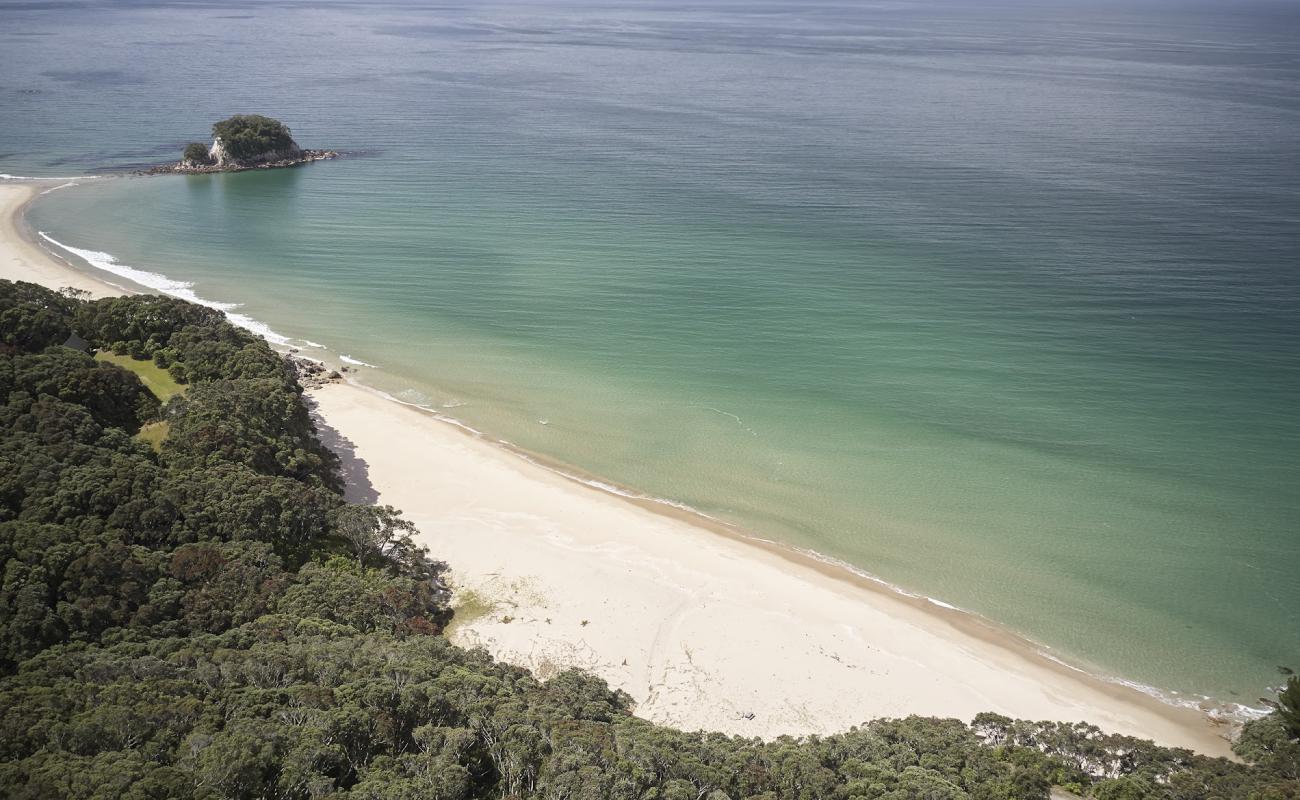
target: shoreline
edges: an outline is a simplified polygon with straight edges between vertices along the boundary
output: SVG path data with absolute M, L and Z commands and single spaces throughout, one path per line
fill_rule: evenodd
M 848 562 L 808 548 L 798 547 L 751 533 L 731 523 L 672 500 L 647 495 L 481 431 L 434 408 L 407 401 L 355 380 L 353 371 L 336 380 L 312 387 L 306 394 L 310 396 L 327 386 L 344 386 L 379 397 L 385 402 L 402 406 L 489 447 L 503 451 L 539 469 L 589 491 L 633 505 L 655 515 L 683 522 L 708 534 L 720 536 L 870 593 L 875 593 L 949 625 L 955 630 L 1032 661 L 1040 661 L 1112 694 L 1118 700 L 1130 702 L 1136 699 L 1153 702 L 1158 709 L 1186 712 L 1215 729 L 1220 739 L 1234 733 L 1255 709 L 1202 696 L 1191 697 L 1108 674 L 1099 668 L 1088 669 L 1053 654 L 1050 647 L 983 615 L 894 584 Z
M 94 298 L 126 294 L 127 290 L 76 268 L 54 253 L 41 246 L 26 223 L 24 216 L 27 209 L 43 192 L 76 182 L 82 179 L 51 179 L 24 181 L 0 180 L 0 278 L 33 282 L 52 288 L 69 287 L 87 292 Z
M 464 428 L 442 416 L 353 383 L 311 390 L 326 440 L 350 463 L 352 499 L 396 505 L 422 529 L 421 542 L 450 563 L 462 603 L 490 609 L 474 619 L 466 612 L 450 637 L 461 644 L 482 644 L 497 657 L 544 673 L 571 665 L 589 669 L 635 697 L 638 714 L 664 724 L 761 737 L 834 732 L 882 715 L 970 716 L 987 710 L 1027 719 L 1086 720 L 1104 729 L 1227 756 L 1226 729 L 1202 711 L 1175 706 L 1129 686 L 1087 673 L 1049 656 L 1043 647 L 982 617 L 940 604 L 819 556 L 745 534 L 717 520 L 611 487 Z M 82 288 L 98 297 L 124 291 L 82 272 L 36 244 L 21 217 L 46 183 L 0 183 L 0 277 Z

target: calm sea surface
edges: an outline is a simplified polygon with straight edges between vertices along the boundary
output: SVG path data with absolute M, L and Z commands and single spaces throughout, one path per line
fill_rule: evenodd
M 756 533 L 841 559 L 894 583 L 1004 622 L 1078 664 L 1153 686 L 1253 705 L 1284 664 L 1300 665 L 1300 5 L 1293 3 L 930 2 L 572 2 L 519 3 L 0 2 L 0 173 L 63 177 L 166 160 L 228 113 L 263 112 L 287 120 L 303 145 L 355 150 L 348 159 L 263 174 L 104 180 L 48 194 L 29 218 L 57 241 L 183 282 L 206 300 L 224 301 L 321 357 L 359 360 L 364 381 L 593 475 L 730 520 Z

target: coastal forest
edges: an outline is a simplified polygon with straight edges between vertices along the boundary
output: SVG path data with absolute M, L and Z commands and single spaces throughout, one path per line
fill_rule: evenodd
M 1047 798 L 1053 787 L 1098 800 L 1225 798 L 1272 800 L 1300 797 L 1300 684 L 1293 678 L 1272 714 L 1246 725 L 1235 747 L 1239 761 L 1211 758 L 1066 722 L 1028 722 L 985 713 L 971 722 L 918 717 L 870 721 L 839 735 L 767 741 L 669 729 L 635 718 L 629 698 L 591 675 L 571 670 L 544 681 L 479 651 L 452 646 L 441 633 L 451 617 L 444 564 L 417 544 L 413 527 L 396 509 L 346 502 L 337 457 L 321 444 L 294 366 L 261 339 L 228 323 L 221 312 L 166 297 L 134 296 L 90 301 L 30 284 L 0 281 L 0 763 L 0 796 L 25 800 L 56 798 L 363 798 L 367 800 L 501 798 L 684 800 L 978 800 Z

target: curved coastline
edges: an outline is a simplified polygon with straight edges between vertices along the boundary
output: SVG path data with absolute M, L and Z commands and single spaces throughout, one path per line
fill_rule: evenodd
M 1079 710 L 1079 716 L 1104 728 L 1218 755 L 1228 754 L 1223 728 L 1190 701 L 1180 706 L 1121 679 L 1098 676 L 1060 660 L 1045 647 L 980 616 L 890 584 L 848 564 L 747 534 L 724 522 L 675 503 L 641 495 L 479 432 L 441 413 L 351 382 L 313 392 L 322 421 L 367 468 L 377 497 L 403 507 L 414 520 L 438 523 L 437 513 L 411 506 L 422 495 L 393 476 L 411 467 L 411 453 L 387 461 L 380 444 L 396 430 L 417 429 L 441 452 L 462 450 L 454 437 L 478 443 L 473 458 L 500 467 L 515 462 L 513 475 L 525 474 L 527 486 L 554 493 L 557 480 L 569 486 L 566 500 L 589 495 L 664 521 L 694 549 L 707 549 L 726 560 L 752 559 L 774 574 L 786 573 L 799 583 L 849 603 L 864 603 L 908 629 L 923 630 L 927 648 L 941 641 L 1016 680 L 1034 681 L 1036 685 L 1011 684 L 1012 692 L 1043 694 L 1062 708 Z M 74 263 L 40 244 L 23 221 L 23 212 L 56 181 L 0 182 L 0 237 L 3 247 L 0 277 L 80 288 L 96 296 L 132 291 L 79 269 Z M 544 672 L 535 643 L 552 627 L 552 618 L 502 620 L 488 616 L 465 624 L 456 633 L 460 642 L 482 644 L 495 654 Z M 632 694 L 650 719 L 690 728 L 698 717 L 675 717 L 656 704 L 656 687 L 638 687 L 612 670 L 594 632 L 578 625 L 577 638 L 594 658 L 574 658 L 575 664 L 591 669 Z M 428 536 L 440 556 L 446 555 L 461 583 L 481 593 L 493 591 L 481 578 L 494 557 L 490 552 L 460 559 L 438 549 L 449 542 Z M 697 726 L 761 736 L 831 732 L 810 719 L 804 727 L 758 731 L 714 714 L 715 724 Z M 554 598 L 534 588 L 531 600 L 527 591 L 493 600 L 516 609 L 550 608 Z M 830 688 L 833 701 L 859 687 L 844 683 Z M 914 713 L 951 715 L 909 702 L 917 698 L 904 698 L 902 706 L 915 705 Z M 1034 716 L 988 703 L 988 709 L 1015 716 Z M 843 728 L 869 718 L 865 716 L 843 725 L 840 716 L 830 726 Z M 557 544 L 560 561 L 575 552 Z M 540 653 L 544 660 L 555 661 L 555 650 Z M 768 687 L 779 694 L 784 687 L 779 683 Z M 701 532 L 718 541 L 697 540 Z M 707 568 L 695 570 L 702 576 L 712 576 Z M 567 630 L 556 641 L 575 637 Z M 609 612 L 591 609 L 593 618 Z
M 1193 711 L 1197 717 L 1205 716 L 1217 725 L 1233 726 L 1267 712 L 1239 704 L 1223 703 L 1208 697 L 1183 695 L 1108 674 L 1100 668 L 1081 666 L 1053 653 L 1052 648 L 979 613 L 907 589 L 848 562 L 808 548 L 798 547 L 751 533 L 727 521 L 673 500 L 643 494 L 630 487 L 620 485 L 473 427 L 434 408 L 407 401 L 348 377 L 344 379 L 349 387 L 381 397 L 384 401 L 410 408 L 490 446 L 500 448 L 537 467 L 587 489 L 630 503 L 654 514 L 665 516 L 760 550 L 823 575 L 901 603 L 944 622 L 961 633 L 1018 653 L 1021 657 L 1046 661 L 1071 677 L 1080 678 L 1097 687 L 1113 691 L 1116 699 L 1133 700 L 1131 692 L 1158 703 L 1158 708 Z
M 25 221 L 26 210 L 44 193 L 83 180 L 79 178 L 60 178 L 46 179 L 5 176 L 0 179 L 0 245 L 0 276 L 12 280 L 26 280 L 57 288 L 69 287 L 88 292 L 91 297 L 111 296 L 124 293 L 127 289 L 84 271 L 39 243 Z

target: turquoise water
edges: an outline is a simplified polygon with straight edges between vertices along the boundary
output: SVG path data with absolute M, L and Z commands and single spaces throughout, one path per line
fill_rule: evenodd
M 0 173 L 63 176 L 164 160 L 227 113 L 257 111 L 285 118 L 304 145 L 353 150 L 348 159 L 274 173 L 108 180 L 49 193 L 30 213 L 32 224 L 58 241 L 182 282 L 323 356 L 355 358 L 364 381 L 575 468 L 845 561 L 894 583 L 1004 622 L 1080 665 L 1166 689 L 1250 704 L 1277 680 L 1277 665 L 1300 666 L 1300 274 L 1300 13 L 1294 5 L 1161 3 L 708 3 L 565 2 L 461 5 L 228 3 L 219 8 L 169 3 L 0 5 Z

